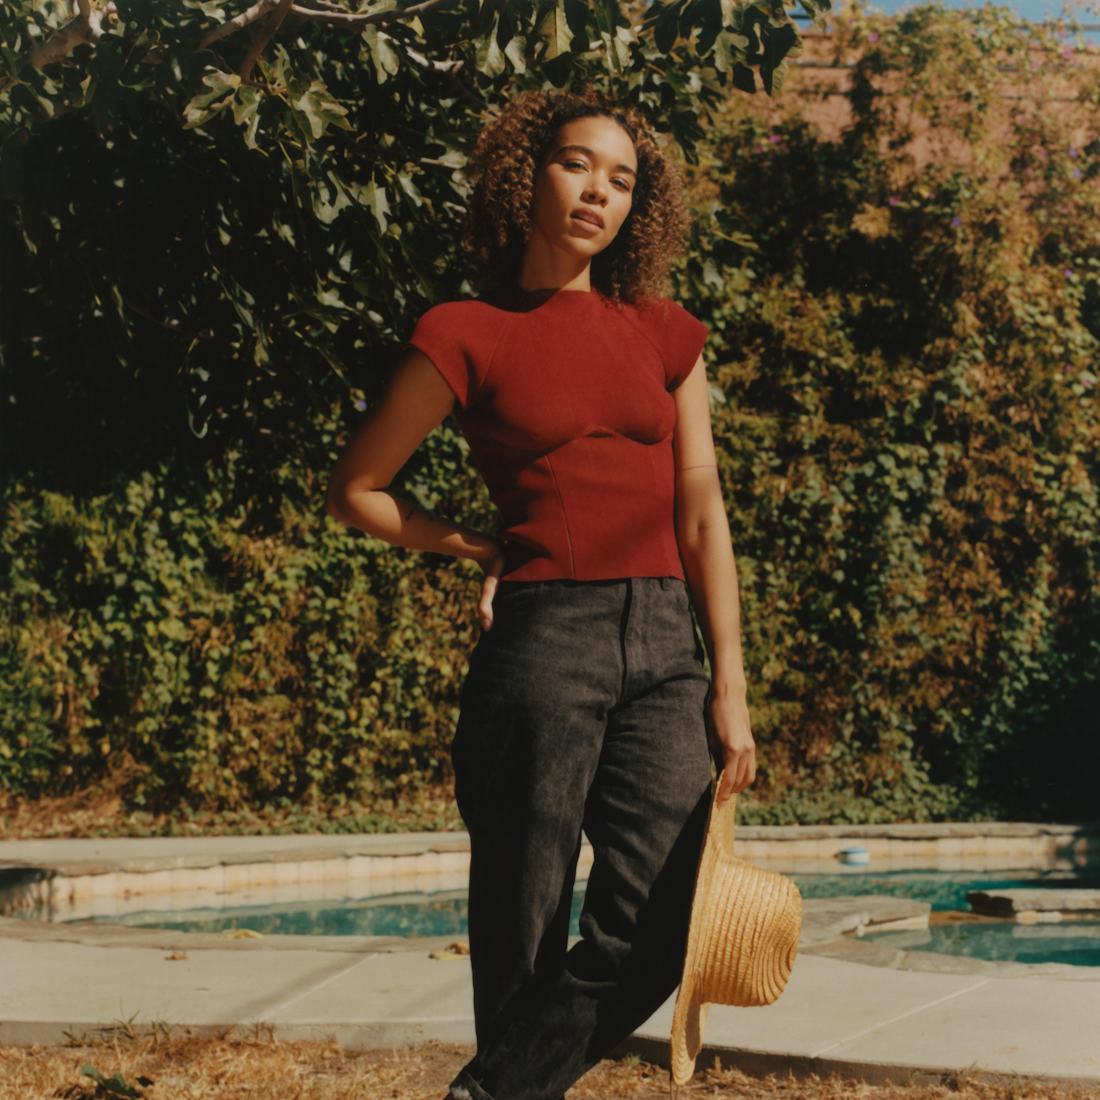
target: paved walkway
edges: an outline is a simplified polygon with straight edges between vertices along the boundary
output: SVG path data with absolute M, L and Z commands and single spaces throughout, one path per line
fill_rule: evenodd
M 441 951 L 455 936 L 411 941 L 390 937 L 284 936 L 248 939 L 101 924 L 68 925 L 0 917 L 0 1044 L 53 1044 L 128 1022 L 137 1029 L 163 1023 L 217 1034 L 230 1027 L 270 1029 L 283 1039 L 333 1037 L 349 1048 L 400 1045 L 431 1039 L 474 1043 L 468 956 Z M 789 985 L 776 1003 L 761 1008 L 709 1007 L 701 1067 L 714 1057 L 752 1072 L 846 1072 L 869 1081 L 928 1079 L 960 1070 L 1051 1078 L 1100 1085 L 1100 970 L 1085 967 L 1000 964 L 896 949 L 846 934 L 854 928 L 919 926 L 928 904 L 893 898 L 850 897 L 806 902 L 802 942 Z M 0 868 L 19 862 L 12 844 L 33 845 L 36 862 L 106 869 L 135 858 L 134 841 L 0 842 Z M 635 1051 L 665 1065 L 674 998 L 670 998 L 616 1053 Z M 336 838 L 215 838 L 219 852 L 241 845 L 252 859 L 277 845 L 283 851 L 322 847 Z M 382 840 L 395 855 L 425 843 L 425 833 Z M 156 842 L 141 841 L 141 858 L 150 869 L 157 864 Z M 178 858 L 179 840 L 160 843 L 162 860 Z M 207 841 L 187 841 L 190 856 Z M 446 848 L 464 839 L 457 833 L 443 841 Z

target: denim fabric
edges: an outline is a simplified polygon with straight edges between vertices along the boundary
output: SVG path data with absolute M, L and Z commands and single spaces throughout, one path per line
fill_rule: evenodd
M 471 655 L 452 746 L 458 808 L 470 834 L 469 925 L 477 1053 L 451 1082 L 452 1095 L 473 1100 L 562 1100 L 565 1090 L 659 1008 L 677 986 L 685 955 L 691 896 L 714 780 L 704 721 L 704 702 L 709 685 L 686 584 L 677 577 L 632 577 L 609 581 L 501 581 L 494 597 L 494 624 L 481 634 Z M 568 949 L 568 922 L 583 830 L 594 853 L 579 923 L 580 938 Z

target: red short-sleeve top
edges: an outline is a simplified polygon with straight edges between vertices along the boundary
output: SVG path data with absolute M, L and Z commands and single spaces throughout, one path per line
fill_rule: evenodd
M 406 344 L 425 353 L 456 394 L 454 416 L 502 519 L 505 558 L 502 580 L 613 579 L 634 576 L 684 576 L 674 529 L 673 431 L 677 417 L 673 392 L 696 364 L 710 329 L 684 308 L 666 297 L 635 304 L 614 302 L 596 290 L 514 291 L 486 297 L 444 302 L 430 308 L 420 318 Z

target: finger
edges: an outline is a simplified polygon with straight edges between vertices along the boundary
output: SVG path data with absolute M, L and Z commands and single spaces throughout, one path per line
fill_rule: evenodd
M 722 769 L 719 781 L 717 800 L 719 805 L 724 804 L 733 792 L 733 788 L 731 780 L 731 770 L 729 764 Z
M 739 776 L 739 790 L 743 790 L 749 786 L 754 781 L 755 775 L 755 767 L 751 758 L 747 758 L 743 761 Z
M 493 622 L 492 605 L 491 601 L 487 600 L 483 597 L 479 602 L 477 610 L 478 618 L 481 625 L 484 630 L 491 629 Z
M 737 777 L 739 785 L 739 790 L 743 790 L 751 783 L 753 767 L 753 764 L 751 755 L 744 755 L 740 760 L 738 766 Z
M 725 793 L 727 797 L 731 793 L 736 793 L 739 789 L 738 785 L 739 779 L 737 768 L 737 762 L 735 757 L 731 755 L 728 760 L 724 771 Z

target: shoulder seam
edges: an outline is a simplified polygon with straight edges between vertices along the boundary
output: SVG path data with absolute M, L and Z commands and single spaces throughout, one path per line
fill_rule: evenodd
M 473 373 L 477 386 L 477 394 L 468 393 L 468 397 L 465 408 L 471 407 L 488 379 L 497 348 L 503 333 L 504 325 L 498 334 L 488 361 L 484 378 L 477 380 L 476 369 Z M 478 302 L 479 298 L 452 299 L 438 303 L 432 308 L 438 308 L 447 306 L 456 307 L 463 307 L 470 303 Z M 460 343 L 464 357 L 470 360 L 469 344 Z
M 669 380 L 669 365 L 664 352 L 648 331 L 634 320 L 628 317 L 626 318 L 628 323 L 648 341 L 656 350 L 664 368 L 666 391 Z
M 494 365 L 498 348 L 505 332 L 508 328 L 511 322 L 511 315 L 501 325 L 488 360 L 485 375 L 480 384 L 482 387 L 487 384 Z

